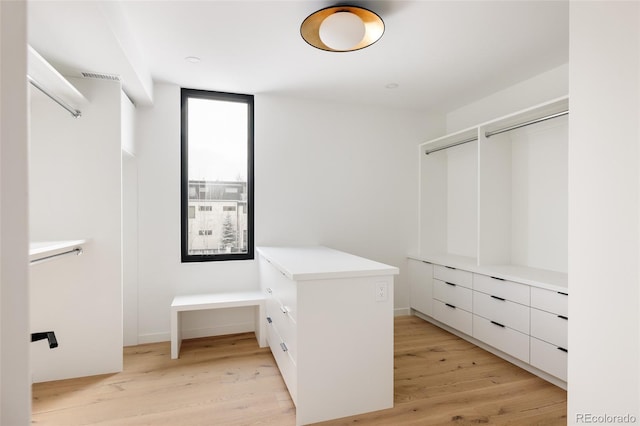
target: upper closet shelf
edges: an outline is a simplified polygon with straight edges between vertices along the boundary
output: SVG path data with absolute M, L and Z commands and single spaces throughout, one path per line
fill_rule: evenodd
M 87 99 L 63 76 L 39 54 L 30 46 L 28 46 L 28 79 L 31 84 L 46 95 L 55 102 L 77 118 L 81 115 L 79 107 L 88 103 Z
M 87 240 L 67 240 L 64 241 L 30 242 L 29 258 L 31 265 L 54 259 L 61 256 L 70 255 L 79 255 L 83 253 L 83 247 Z
M 568 95 L 545 103 L 479 124 L 470 128 L 446 135 L 442 137 L 421 144 L 420 148 L 426 155 L 442 150 L 470 142 L 477 141 L 479 137 L 488 137 L 538 122 L 557 117 L 568 113 L 569 103 Z

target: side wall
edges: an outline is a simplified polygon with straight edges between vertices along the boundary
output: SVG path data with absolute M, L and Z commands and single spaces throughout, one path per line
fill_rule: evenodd
M 640 4 L 636 2 L 571 2 L 570 88 L 569 161 L 569 318 L 569 379 L 568 424 L 587 423 L 584 416 L 635 416 L 633 423 L 640 421 L 639 363 L 640 357 L 639 343 L 640 321 L 639 296 L 639 230 L 640 208 L 639 202 L 640 88 Z M 631 423 L 606 419 L 596 423 Z
M 26 32 L 26 1 L 0 1 L 0 425 L 30 425 L 31 409 L 31 393 L 29 352 L 30 348 L 29 335 L 28 235 L 28 224 L 26 212 L 28 208 L 27 144 L 28 139 Z
M 417 144 L 443 131 L 441 118 L 432 119 L 419 112 L 376 108 L 300 100 L 269 95 L 257 95 L 255 133 L 256 202 L 256 245 L 321 244 L 400 267 L 403 273 L 396 279 L 396 308 L 407 308 L 408 292 L 405 275 L 407 249 L 417 245 Z M 155 90 L 155 106 L 138 110 L 137 146 L 139 210 L 139 343 L 169 340 L 169 305 L 176 294 L 257 289 L 257 265 L 255 261 L 244 261 L 180 264 L 180 88 L 173 85 L 156 85 Z M 226 332 L 252 330 L 251 310 L 236 309 L 222 312 L 195 312 L 183 316 L 183 328 L 186 337 Z
M 120 82 L 76 79 L 71 82 L 87 97 L 89 103 L 82 107 L 82 117 L 76 119 L 46 97 L 31 104 L 30 170 L 30 229 L 32 241 L 88 239 L 83 256 L 67 256 L 31 267 L 31 331 L 55 331 L 60 346 L 52 350 L 43 342 L 31 344 L 33 380 L 37 382 L 120 371 L 122 367 L 122 273 L 121 106 Z

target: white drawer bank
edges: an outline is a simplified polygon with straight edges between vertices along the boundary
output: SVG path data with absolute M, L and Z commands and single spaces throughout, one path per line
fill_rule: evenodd
M 260 275 L 260 283 L 266 297 L 267 340 L 296 408 L 296 423 L 300 425 L 318 422 L 392 407 L 394 391 L 393 328 L 393 275 L 398 274 L 398 268 L 324 247 L 258 247 Z
M 411 308 L 414 313 L 534 373 L 559 386 L 566 389 L 568 341 L 567 336 L 568 314 L 568 295 L 566 274 L 512 266 L 477 266 L 474 259 L 450 256 L 410 256 L 409 261 L 409 280 L 411 292 Z

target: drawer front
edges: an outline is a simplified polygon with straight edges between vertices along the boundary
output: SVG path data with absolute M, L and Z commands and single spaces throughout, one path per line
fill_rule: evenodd
M 526 306 L 506 300 L 498 299 L 483 293 L 478 292 L 474 290 L 473 295 L 473 313 L 490 320 L 494 321 L 525 334 L 529 334 L 529 326 L 530 308 Z
M 294 282 L 290 280 L 263 258 L 261 264 L 261 277 L 262 285 L 268 297 L 272 297 L 278 300 L 281 305 L 288 311 L 288 313 L 295 321 L 297 316 L 297 297 L 296 286 Z
M 408 264 L 408 277 L 410 285 L 410 307 L 426 315 L 432 316 L 433 280 L 433 265 L 425 262 L 409 259 Z
M 294 404 L 297 404 L 297 370 L 295 362 L 292 360 L 287 351 L 285 351 L 281 345 L 283 343 L 275 328 L 274 329 L 273 324 L 268 324 L 267 329 L 267 338 L 272 353 L 291 396 Z
M 448 325 L 453 328 L 469 335 L 472 333 L 472 314 L 469 312 L 459 308 L 453 308 L 438 300 L 433 300 L 433 308 L 434 318 L 443 323 Z
M 529 336 L 507 327 L 497 325 L 484 318 L 473 314 L 473 337 L 486 343 L 516 358 L 528 363 L 529 361 Z
M 561 350 L 556 346 L 531 337 L 531 357 L 530 364 L 564 381 L 567 381 L 567 363 L 568 353 Z
M 456 284 L 449 283 L 434 279 L 433 298 L 445 303 L 447 303 L 470 312 L 472 309 L 472 290 L 469 289 Z
M 297 324 L 286 314 L 285 314 L 278 308 L 272 315 L 268 316 L 268 322 L 271 318 L 271 324 L 276 330 L 281 339 L 287 345 L 289 356 L 294 360 L 292 361 L 297 362 Z
M 467 271 L 447 267 L 439 265 L 434 265 L 433 276 L 435 278 L 445 282 L 449 282 L 463 287 L 472 288 L 472 273 Z
M 530 305 L 530 287 L 526 285 L 479 274 L 473 274 L 473 289 L 484 293 L 502 298 L 525 305 Z
M 548 290 L 535 287 L 531 287 L 531 307 L 543 310 L 549 312 L 565 316 L 568 316 L 568 297 L 566 294 L 562 294 L 555 291 Z
M 531 311 L 531 327 L 530 334 L 534 337 L 560 347 L 568 349 L 568 320 L 560 317 L 558 315 L 532 308 Z

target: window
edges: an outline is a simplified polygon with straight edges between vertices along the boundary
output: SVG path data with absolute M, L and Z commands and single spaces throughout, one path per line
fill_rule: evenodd
M 181 250 L 183 262 L 194 262 L 245 259 L 254 259 L 253 226 L 253 121 L 254 115 L 253 96 L 188 89 L 181 89 L 181 151 L 182 155 L 181 186 Z M 207 214 L 196 214 L 196 209 Z M 206 200 L 206 206 L 201 204 Z

